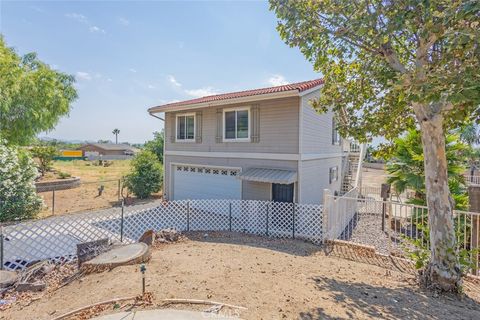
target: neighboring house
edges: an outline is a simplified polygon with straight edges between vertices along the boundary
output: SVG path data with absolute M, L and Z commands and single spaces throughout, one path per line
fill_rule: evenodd
M 170 200 L 191 199 L 245 199 L 322 204 L 323 190 L 328 188 L 333 192 L 341 190 L 342 165 L 346 158 L 339 135 L 336 129 L 332 111 L 320 115 L 311 107 L 309 100 L 319 96 L 322 79 L 267 88 L 216 95 L 153 107 L 148 110 L 150 114 L 165 113 L 164 188 L 165 198 Z
M 138 149 L 129 145 L 125 144 L 103 143 L 93 143 L 89 144 L 86 144 L 78 148 L 78 150 L 82 150 L 87 158 L 89 155 L 98 156 L 132 156 L 139 151 Z

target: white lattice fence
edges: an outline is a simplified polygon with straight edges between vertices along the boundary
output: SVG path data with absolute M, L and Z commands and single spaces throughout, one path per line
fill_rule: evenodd
M 322 206 L 247 200 L 193 200 L 189 201 L 173 201 L 151 205 L 135 206 L 110 209 L 96 212 L 62 216 L 11 225 L 3 228 L 3 266 L 9 269 L 22 269 L 29 263 L 39 260 L 50 259 L 58 261 L 76 259 L 76 244 L 106 238 L 113 242 L 133 243 L 137 241 L 147 229 L 159 230 L 166 228 L 173 228 L 183 231 L 235 231 L 272 237 L 291 238 L 299 238 L 318 243 L 322 242 Z
M 120 230 L 120 208 L 114 208 L 98 212 L 85 214 L 78 214 L 67 216 L 55 217 L 12 225 L 3 227 L 3 264 L 6 268 L 15 270 L 21 269 L 27 264 L 38 260 L 49 259 L 56 261 L 68 260 L 75 258 L 77 244 L 104 238 L 108 238 L 114 241 L 119 240 Z

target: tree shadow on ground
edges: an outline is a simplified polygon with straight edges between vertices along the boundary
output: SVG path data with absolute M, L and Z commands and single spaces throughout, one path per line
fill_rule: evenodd
M 327 256 L 332 256 L 354 261 L 378 266 L 384 268 L 404 273 L 413 274 L 417 273 L 412 262 L 403 258 L 390 255 L 374 254 L 366 253 L 360 248 L 354 248 L 354 246 L 330 245 L 326 243 L 323 247 L 323 253 Z
M 288 239 L 270 238 L 238 232 L 227 232 L 191 231 L 183 234 L 190 240 L 203 242 L 229 244 L 241 245 L 272 250 L 288 254 L 299 256 L 309 256 L 321 251 L 322 251 L 322 247 L 299 239 Z
M 341 305 L 346 314 L 341 315 L 329 313 L 327 309 L 319 307 L 300 313 L 299 318 L 303 320 L 372 318 L 383 319 L 479 319 L 480 311 L 480 303 L 464 295 L 461 299 L 453 295 L 442 295 L 435 297 L 433 293 L 421 291 L 415 284 L 404 283 L 397 288 L 390 288 L 355 282 L 346 282 L 336 279 L 318 276 L 311 278 L 316 287 L 320 291 L 329 293 L 332 300 Z

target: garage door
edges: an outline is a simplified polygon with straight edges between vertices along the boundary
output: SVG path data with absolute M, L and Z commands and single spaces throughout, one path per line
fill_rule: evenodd
M 178 165 L 173 168 L 174 175 L 173 180 L 173 194 L 174 200 L 197 199 L 241 199 L 241 181 L 237 177 L 240 172 L 238 169 L 202 167 L 198 166 L 188 166 Z

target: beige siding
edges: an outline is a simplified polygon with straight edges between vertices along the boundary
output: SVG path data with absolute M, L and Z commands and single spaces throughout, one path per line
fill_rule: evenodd
M 256 182 L 248 181 L 244 181 L 242 184 L 243 199 L 248 200 L 254 200 L 271 201 L 271 191 L 272 185 L 269 183 Z
M 319 96 L 319 89 L 302 97 L 301 102 L 302 107 L 301 140 L 301 153 L 310 154 L 341 153 L 341 147 L 337 145 L 332 145 L 332 128 L 333 112 L 330 111 L 326 113 L 322 114 L 317 113 L 311 106 L 309 101 Z
M 303 203 L 318 204 L 323 203 L 323 193 L 324 189 L 330 189 L 333 193 L 340 190 L 342 173 L 342 157 L 336 157 L 330 158 L 316 160 L 304 161 L 300 162 L 299 195 L 300 195 L 299 202 Z M 334 166 L 338 166 L 339 173 L 338 174 L 338 180 L 330 184 L 329 181 L 329 169 Z
M 165 131 L 166 135 L 165 144 L 165 150 L 170 151 L 190 151 L 213 152 L 251 152 L 274 153 L 288 153 L 293 154 L 298 153 L 298 134 L 299 114 L 298 112 L 300 99 L 297 97 L 263 101 L 258 102 L 259 107 L 260 127 L 260 142 L 256 143 L 248 142 L 226 142 L 218 143 L 215 141 L 217 125 L 216 120 L 216 114 L 217 108 L 215 107 L 201 109 L 203 118 L 202 123 L 202 143 L 192 143 L 172 142 L 173 127 L 175 126 L 175 113 L 167 112 L 165 115 Z M 243 104 L 241 105 L 230 105 L 224 108 L 241 107 L 247 106 Z
M 171 167 L 173 163 L 210 166 L 229 167 L 240 168 L 243 170 L 253 167 L 274 168 L 282 169 L 297 170 L 297 161 L 264 160 L 252 159 L 241 159 L 219 158 L 194 157 L 180 156 L 170 156 L 166 155 L 164 160 L 165 162 L 165 171 L 164 182 L 167 200 L 168 200 L 173 189 L 173 182 L 171 178 Z M 242 198 L 247 199 L 246 197 L 253 199 L 254 196 L 259 198 L 259 200 L 268 200 L 270 199 L 263 199 L 267 189 L 257 185 L 252 185 L 252 183 L 243 181 L 242 186 Z M 252 191 L 249 187 L 253 187 Z

